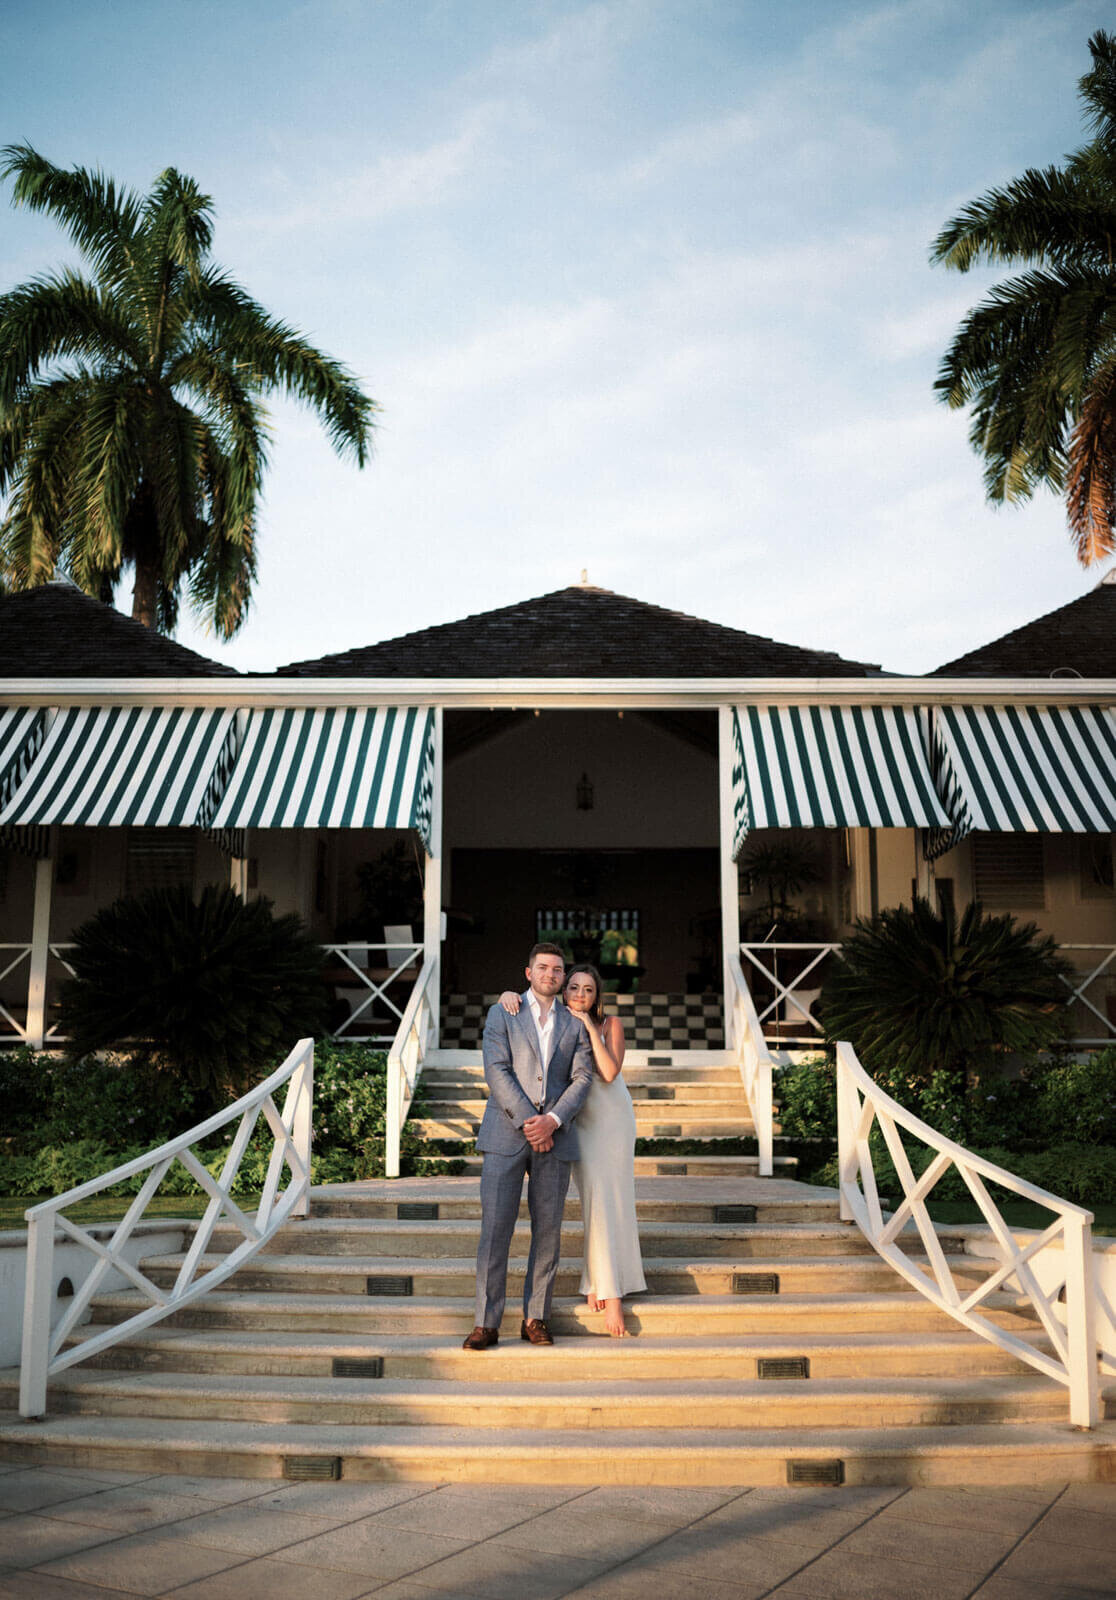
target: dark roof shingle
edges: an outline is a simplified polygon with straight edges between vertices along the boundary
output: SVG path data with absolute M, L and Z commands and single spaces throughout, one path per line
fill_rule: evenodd
M 278 668 L 279 674 L 296 676 L 449 678 L 462 677 L 758 677 L 865 676 L 879 674 L 878 666 L 843 659 L 834 653 L 786 644 L 581 584 L 530 600 L 377 643 Z
M 930 676 L 1047 678 L 1055 674 L 1096 678 L 1116 678 L 1116 568 L 1087 594 L 937 668 Z
M 164 636 L 158 634 L 65 582 L 51 582 L 26 591 L 0 596 L 0 678 L 64 678 L 185 677 L 237 675 L 231 667 L 210 660 Z

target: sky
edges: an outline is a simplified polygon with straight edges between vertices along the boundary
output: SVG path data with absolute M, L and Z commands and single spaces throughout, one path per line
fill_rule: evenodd
M 1077 566 L 1060 502 L 1045 492 L 1025 508 L 989 508 L 966 417 L 935 400 L 933 378 L 957 323 L 997 275 L 952 273 L 928 263 L 933 235 L 968 200 L 1030 167 L 1056 162 L 1085 140 L 1077 94 L 1091 32 L 1112 22 L 1108 6 L 1051 0 L 589 0 L 5 0 L 6 88 L 0 107 L 0 143 L 28 142 L 59 165 L 97 167 L 142 191 L 169 165 L 193 176 L 216 203 L 214 258 L 264 304 L 350 368 L 381 407 L 372 462 L 362 471 L 334 454 L 316 417 L 282 398 L 271 404 L 270 466 L 258 525 L 259 575 L 246 625 L 227 645 L 187 618 L 180 641 L 243 670 L 264 670 L 515 603 L 580 580 L 754 633 L 920 674 L 1090 590 L 1103 572 Z M 0 192 L 0 291 L 74 258 L 57 224 L 8 205 Z

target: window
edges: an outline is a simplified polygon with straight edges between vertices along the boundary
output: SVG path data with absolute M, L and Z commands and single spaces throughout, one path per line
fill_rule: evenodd
M 153 889 L 174 887 L 182 885 L 192 889 L 194 879 L 196 836 L 190 829 L 133 829 L 128 832 L 125 878 L 125 894 L 131 896 Z
M 1042 836 L 1028 833 L 997 834 L 980 833 L 973 835 L 973 862 L 974 896 L 986 909 L 1042 909 L 1045 905 L 1045 887 Z
M 1116 892 L 1111 835 L 1084 835 L 1079 840 L 1079 896 L 1086 900 L 1111 898 Z

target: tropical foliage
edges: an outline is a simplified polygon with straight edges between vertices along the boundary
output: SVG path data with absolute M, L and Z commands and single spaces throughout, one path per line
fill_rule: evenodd
M 939 914 L 922 898 L 912 906 L 883 910 L 874 922 L 859 921 L 827 978 L 818 1005 L 829 1040 L 849 1039 L 868 1071 L 886 1070 L 928 1082 L 936 1073 L 956 1076 L 960 1083 L 995 1066 L 1006 1052 L 1031 1054 L 1062 1039 L 1067 1024 L 1066 989 L 1061 976 L 1069 967 L 1057 956 L 1053 938 L 1041 936 L 1033 924 L 1019 925 L 1011 915 L 985 915 L 977 902 L 968 905 L 958 921 L 951 907 Z
M 135 1040 L 147 1042 L 166 1065 L 203 1089 L 234 1090 L 254 1082 L 268 1062 L 277 1064 L 301 1036 L 313 1035 L 324 1019 L 329 996 L 320 976 L 322 953 L 295 915 L 276 916 L 267 900 L 242 901 L 230 887 L 209 885 L 195 901 L 187 887 L 157 890 L 115 902 L 74 931 L 71 958 L 76 979 L 62 991 L 62 1025 L 76 1056 Z
M 1079 85 L 1091 140 L 1059 166 L 1027 170 L 1017 179 L 974 200 L 946 225 L 933 245 L 932 259 L 963 272 L 979 264 L 1024 266 L 1027 270 L 995 287 L 966 317 L 943 360 L 935 388 L 951 408 L 971 407 L 971 443 L 984 458 L 987 495 L 992 502 L 1025 502 L 1042 484 L 1065 496 L 1070 530 L 1081 564 L 1096 562 L 1116 551 L 1116 126 L 1116 35 L 1098 31 L 1088 42 L 1094 63 Z
M 184 587 L 194 607 L 223 638 L 233 635 L 244 620 L 256 569 L 257 503 L 266 464 L 267 426 L 262 396 L 284 391 L 317 411 L 334 446 L 365 463 L 374 408 L 347 370 L 266 311 L 211 261 L 213 204 L 192 179 L 168 167 L 142 197 L 95 171 L 61 169 L 24 144 L 5 148 L 2 175 L 15 178 L 14 201 L 59 220 L 89 266 L 89 277 L 68 268 L 35 278 L 0 296 L 0 494 L 8 497 L 0 534 L 0 570 L 9 589 L 32 587 L 64 571 L 86 592 L 108 601 L 126 568 L 135 572 L 133 615 L 149 627 L 173 630 Z
M 75 1060 L 15 1049 L 0 1054 L 0 1194 L 32 1196 L 58 1193 L 99 1176 L 188 1130 L 227 1098 L 219 1096 L 213 1101 L 141 1054 L 87 1056 Z M 341 1182 L 383 1176 L 386 1103 L 386 1054 L 370 1046 L 321 1042 L 316 1045 L 311 1173 L 314 1183 Z M 402 1130 L 401 1167 L 404 1176 L 461 1172 L 461 1159 L 441 1157 L 422 1143 L 411 1121 Z M 241 1162 L 235 1193 L 257 1193 L 265 1179 L 271 1147 L 270 1132 L 262 1121 Z M 227 1128 L 202 1146 L 201 1163 L 216 1176 L 224 1165 L 233 1131 Z M 160 1185 L 160 1195 L 185 1196 L 202 1192 L 188 1172 L 176 1163 Z M 140 1174 L 107 1191 L 114 1196 L 136 1193 L 146 1174 Z M 415 1109 L 421 1113 L 424 1096 L 420 1086 Z M 261 1075 L 279 1063 L 275 1059 L 262 1067 Z

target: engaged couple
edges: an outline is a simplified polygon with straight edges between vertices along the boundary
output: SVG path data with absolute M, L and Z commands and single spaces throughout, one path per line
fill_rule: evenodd
M 568 970 L 560 947 L 542 942 L 531 949 L 526 970 L 528 989 L 520 996 L 508 990 L 488 1012 L 483 1036 L 483 1061 L 489 1097 L 476 1144 L 483 1157 L 481 1184 L 482 1220 L 477 1262 L 476 1326 L 463 1343 L 466 1349 L 484 1350 L 497 1344 L 504 1310 L 508 1257 L 526 1173 L 531 1242 L 525 1277 L 521 1338 L 538 1346 L 554 1343 L 548 1325 L 560 1250 L 562 1218 L 572 1169 L 583 1213 L 584 1251 L 580 1290 L 592 1312 L 604 1311 L 606 1332 L 615 1337 L 625 1336 L 622 1297 L 646 1289 L 637 1231 L 634 1185 L 635 1116 L 622 1073 L 626 1041 L 619 1017 L 604 1018 L 602 981 L 595 967 L 579 963 Z

